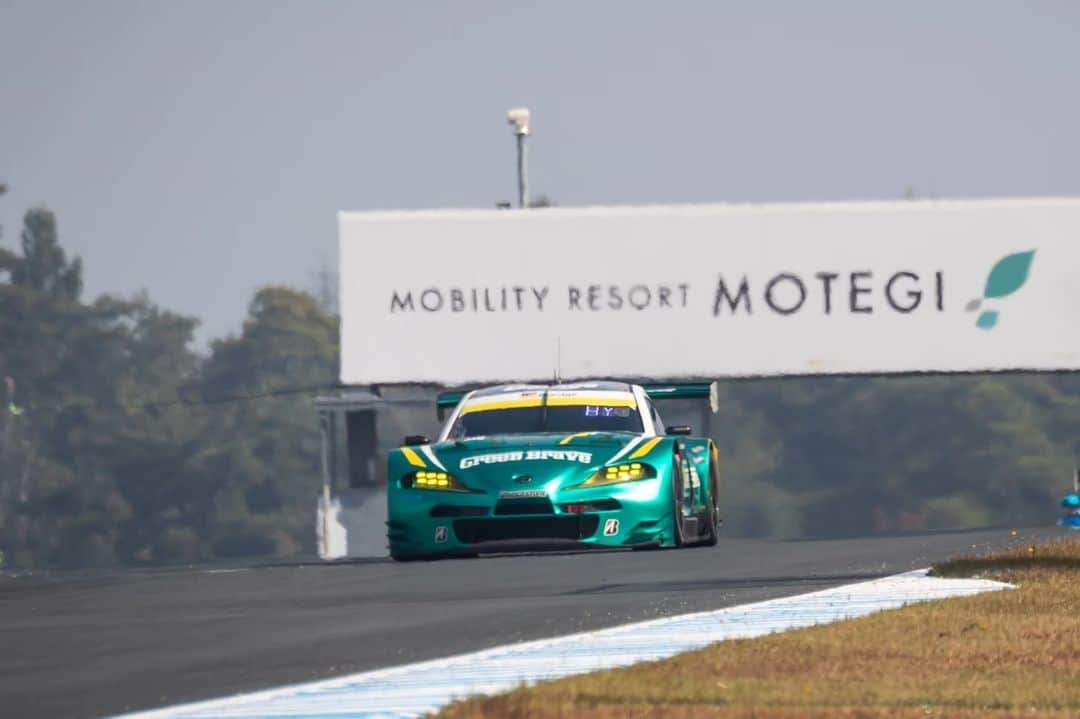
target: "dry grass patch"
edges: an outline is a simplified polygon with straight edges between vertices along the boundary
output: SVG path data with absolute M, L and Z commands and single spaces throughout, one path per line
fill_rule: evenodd
M 1000 576 L 1009 571 L 1018 570 L 1049 569 L 1056 570 L 1080 570 L 1080 538 L 1069 537 L 1036 545 L 1020 543 L 1008 550 L 978 557 L 963 557 L 935 565 L 932 570 L 932 574 L 945 577 Z
M 666 660 L 569 678 L 489 698 L 479 698 L 451 705 L 439 715 L 451 719 L 588 717 L 598 719 L 662 717 L 689 719 L 720 717 L 778 717 L 786 719 L 817 717 L 1080 717 L 1080 538 L 1015 549 L 987 557 L 962 559 L 935 567 L 935 573 L 951 576 L 987 575 L 1018 585 L 1016 589 L 911 606 L 840 623 L 743 640 L 728 641 Z

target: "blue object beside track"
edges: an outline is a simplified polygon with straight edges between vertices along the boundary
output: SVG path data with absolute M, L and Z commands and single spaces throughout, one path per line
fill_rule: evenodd
M 1072 510 L 1060 519 L 1058 523 L 1062 526 L 1073 529 L 1080 530 L 1080 494 L 1069 494 L 1061 501 L 1061 507 Z

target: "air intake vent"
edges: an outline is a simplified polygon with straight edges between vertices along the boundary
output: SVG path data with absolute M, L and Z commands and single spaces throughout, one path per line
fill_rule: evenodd
M 471 517 L 486 516 L 488 513 L 488 508 L 483 506 L 442 505 L 435 505 L 430 512 L 430 516 L 435 517 Z
M 592 536 L 597 530 L 599 519 L 596 515 L 579 515 L 581 516 L 533 517 L 506 519 L 460 519 L 454 521 L 453 528 L 459 541 L 469 544 L 520 539 L 539 540 L 550 539 L 581 540 Z
M 550 514 L 554 514 L 554 509 L 550 500 L 546 498 L 530 498 L 526 499 L 515 499 L 501 500 L 497 503 L 494 514 L 498 515 L 527 515 Z

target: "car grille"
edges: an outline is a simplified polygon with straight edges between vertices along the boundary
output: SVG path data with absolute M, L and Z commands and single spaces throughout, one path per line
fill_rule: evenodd
M 467 517 L 486 516 L 488 513 L 488 508 L 484 506 L 450 505 L 435 505 L 430 512 L 430 516 L 435 517 Z
M 453 522 L 454 531 L 459 541 L 466 544 L 523 539 L 546 539 L 581 540 L 592 536 L 598 527 L 599 519 L 596 515 L 529 517 L 509 519 L 460 519 Z

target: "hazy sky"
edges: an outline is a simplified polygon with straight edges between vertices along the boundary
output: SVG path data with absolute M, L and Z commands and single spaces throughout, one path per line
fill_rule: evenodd
M 273 282 L 308 287 L 321 264 L 336 262 L 336 210 L 485 206 L 514 197 L 514 154 L 504 111 L 519 104 L 532 107 L 531 187 L 564 205 L 728 201 L 895 198 L 911 185 L 919 193 L 954 197 L 1080 194 L 1080 2 L 580 2 L 333 2 L 0 0 L 0 179 L 12 188 L 0 201 L 5 246 L 15 246 L 23 211 L 40 203 L 58 212 L 62 242 L 85 259 L 88 293 L 148 291 L 159 304 L 203 318 L 202 339 L 236 330 L 254 288 Z

